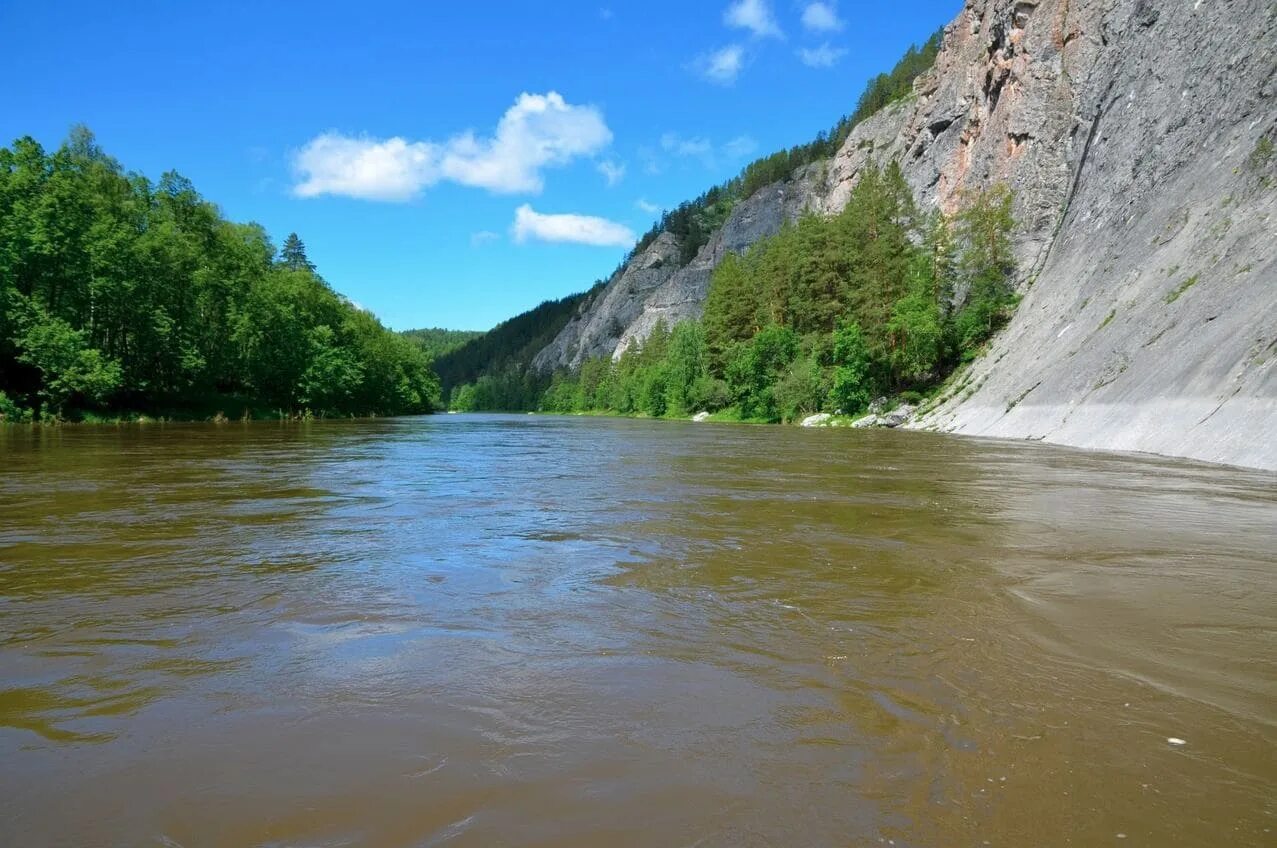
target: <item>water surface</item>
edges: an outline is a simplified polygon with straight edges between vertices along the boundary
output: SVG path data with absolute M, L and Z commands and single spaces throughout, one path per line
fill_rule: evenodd
M 385 421 L 0 430 L 0 844 L 207 846 L 908 846 L 1277 845 L 1277 481 L 1274 476 L 1172 461 L 910 433 L 829 431 L 518 416 L 444 416 Z

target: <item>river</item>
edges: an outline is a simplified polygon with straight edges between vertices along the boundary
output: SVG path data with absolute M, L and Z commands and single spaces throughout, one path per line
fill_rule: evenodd
M 1277 477 L 1164 459 L 923 434 L 523 416 L 463 415 L 374 421 L 0 429 L 0 844 L 16 846 L 847 846 L 1277 845 Z

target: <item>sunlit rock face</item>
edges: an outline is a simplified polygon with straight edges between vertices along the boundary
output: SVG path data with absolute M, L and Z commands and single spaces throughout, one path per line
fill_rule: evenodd
M 1124 450 L 1140 450 L 1269 468 L 1277 462 L 1277 282 L 1276 251 L 1277 158 L 1263 140 L 1277 138 L 1277 7 L 1262 0 L 1157 3 L 1152 0 L 971 0 L 947 29 L 934 69 L 916 82 L 913 95 L 858 125 L 834 159 L 807 167 L 742 202 L 691 262 L 679 267 L 677 241 L 667 233 L 632 259 L 534 361 L 539 370 L 578 366 L 585 357 L 620 354 L 663 320 L 668 324 L 701 315 L 711 272 L 728 251 L 739 252 L 806 212 L 834 214 L 843 208 L 866 162 L 897 159 L 922 208 L 956 209 L 964 192 L 1005 182 L 1014 192 L 1022 302 L 1013 320 L 978 361 L 955 379 L 953 392 L 914 422 L 914 426 Z

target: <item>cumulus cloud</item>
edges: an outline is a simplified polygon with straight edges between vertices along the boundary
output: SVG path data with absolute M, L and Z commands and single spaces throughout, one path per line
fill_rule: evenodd
M 442 143 L 391 138 L 386 140 L 328 132 L 316 137 L 295 154 L 293 164 L 299 180 L 293 191 L 302 198 L 330 194 L 374 200 L 405 201 L 443 180 L 500 193 L 539 192 L 544 185 L 542 171 L 603 150 L 612 142 L 612 134 L 596 107 L 571 105 L 556 91 L 544 95 L 523 93 L 502 117 L 492 137 L 481 137 L 469 131 Z
M 843 22 L 838 16 L 836 8 L 832 3 L 822 2 L 811 2 L 806 5 L 803 11 L 801 19 L 803 25 L 806 29 L 816 32 L 829 32 L 841 30 L 843 26 Z
M 533 240 L 561 243 L 573 243 L 597 246 L 612 246 L 629 247 L 636 242 L 636 234 L 626 226 L 603 218 L 574 214 L 545 214 L 536 212 L 527 203 L 517 209 L 512 231 L 515 241 L 521 243 Z
M 294 156 L 294 169 L 301 179 L 293 191 L 299 197 L 313 197 L 325 194 L 341 195 L 369 200 L 404 201 L 413 197 L 424 187 L 436 183 L 440 175 L 438 150 L 435 145 L 423 142 L 412 143 L 397 137 L 382 141 L 365 137 L 350 137 L 329 131 L 313 139 Z
M 700 56 L 693 65 L 705 79 L 718 84 L 727 85 L 734 83 L 744 65 L 745 52 L 742 46 L 733 44 Z
M 479 247 L 500 240 L 500 235 L 496 232 L 484 230 L 472 233 L 470 237 L 470 243 L 471 247 Z
M 799 58 L 805 65 L 815 68 L 828 68 L 836 65 L 848 51 L 842 48 L 835 48 L 826 43 L 814 48 L 803 48 L 798 51 Z
M 624 163 L 616 162 L 609 160 L 605 160 L 597 164 L 597 170 L 604 176 L 607 186 L 611 187 L 616 185 L 624 179 L 627 169 Z
M 635 203 L 636 208 L 645 213 L 650 214 L 657 214 L 662 211 L 662 207 L 649 201 L 644 198 L 639 198 Z
M 774 37 L 783 38 L 783 34 L 766 0 L 738 0 L 730 5 L 723 14 L 724 22 L 731 27 L 750 30 L 755 37 Z

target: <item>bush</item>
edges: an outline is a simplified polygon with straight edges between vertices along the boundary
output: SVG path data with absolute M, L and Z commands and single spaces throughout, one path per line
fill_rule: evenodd
M 15 423 L 29 421 L 32 416 L 30 410 L 21 408 L 2 391 L 0 391 L 0 423 Z

